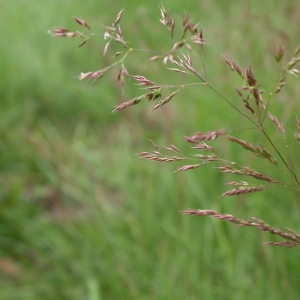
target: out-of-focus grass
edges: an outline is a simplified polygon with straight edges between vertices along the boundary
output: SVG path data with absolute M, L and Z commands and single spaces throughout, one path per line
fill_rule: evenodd
M 2 37 L 0 68 L 2 104 L 0 123 L 0 185 L 0 299 L 255 299 L 297 299 L 300 293 L 298 281 L 299 267 L 299 249 L 274 248 L 262 244 L 273 238 L 250 228 L 240 229 L 217 220 L 182 216 L 179 211 L 186 208 L 215 209 L 242 217 L 257 216 L 274 225 L 291 227 L 296 230 L 299 226 L 299 205 L 295 194 L 277 191 L 241 198 L 222 199 L 217 198 L 225 189 L 225 178 L 207 166 L 197 170 L 173 175 L 177 165 L 157 164 L 140 160 L 133 154 L 151 148 L 150 138 L 161 144 L 172 143 L 189 152 L 189 145 L 180 139 L 182 134 L 221 128 L 239 128 L 249 126 L 214 94 L 203 88 L 191 89 L 182 93 L 165 108 L 149 114 L 151 106 L 141 104 L 129 110 L 113 115 L 109 114 L 114 105 L 138 95 L 139 91 L 133 86 L 125 90 L 124 96 L 116 86 L 117 69 L 93 85 L 74 79 L 79 73 L 102 68 L 107 62 L 102 56 L 103 39 L 101 35 L 77 51 L 75 40 L 54 39 L 45 32 L 56 25 L 74 29 L 78 28 L 71 17 L 76 16 L 87 20 L 97 32 L 102 33 L 101 24 L 110 24 L 120 10 L 125 7 L 123 29 L 132 46 L 168 50 L 167 35 L 159 23 L 159 3 L 151 2 L 144 4 L 134 1 L 87 1 L 52 1 L 35 2 L 19 1 L 4 1 L 0 2 Z M 244 3 L 217 1 L 191 1 L 179 2 L 165 1 L 164 5 L 179 17 L 185 9 L 196 22 L 199 20 L 208 44 L 204 51 L 209 79 L 227 96 L 238 101 L 234 89 L 240 83 L 221 60 L 220 52 L 237 59 L 242 66 L 253 65 L 255 74 L 266 88 L 270 88 L 276 77 L 277 68 L 271 53 L 280 43 L 293 50 L 298 44 L 299 12 L 297 1 L 282 1 L 275 6 L 272 1 Z M 127 66 L 132 73 L 146 75 L 151 79 L 166 83 L 183 80 L 170 73 L 164 73 L 160 64 L 146 62 L 147 55 L 130 56 Z M 272 104 L 277 113 L 287 120 L 295 107 L 299 85 L 295 82 L 281 94 L 282 102 Z M 217 147 L 241 160 L 246 158 L 235 149 L 216 141 Z M 249 138 L 258 141 L 255 132 L 249 132 Z

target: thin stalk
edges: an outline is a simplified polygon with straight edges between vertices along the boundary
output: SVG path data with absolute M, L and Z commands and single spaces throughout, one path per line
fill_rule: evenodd
M 268 140 L 270 144 L 271 144 L 273 148 L 281 159 L 284 164 L 289 171 L 290 171 L 294 178 L 297 184 L 300 185 L 300 183 L 294 171 L 290 168 L 285 160 L 276 147 L 273 143 L 272 141 L 264 130 L 263 127 L 260 127 L 261 132 L 263 133 Z
M 207 83 L 205 84 L 209 87 L 216 93 L 224 100 L 230 105 L 240 114 L 249 120 L 258 128 L 260 127 L 249 117 L 240 110 L 233 104 L 224 96 L 214 88 L 210 85 Z

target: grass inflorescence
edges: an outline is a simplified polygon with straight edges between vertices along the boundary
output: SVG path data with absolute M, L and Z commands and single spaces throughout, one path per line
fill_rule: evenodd
M 203 29 L 199 29 L 199 24 L 195 24 L 187 13 L 184 14 L 181 27 L 175 27 L 175 18 L 162 6 L 160 7 L 161 17 L 160 22 L 169 32 L 172 45 L 169 51 L 157 53 L 149 61 L 161 60 L 162 66 L 176 73 L 180 73 L 184 76 L 192 77 L 195 81 L 191 84 L 174 85 L 170 84 L 160 84 L 141 75 L 131 75 L 125 66 L 128 53 L 136 51 L 144 51 L 140 49 L 129 48 L 123 37 L 123 31 L 120 23 L 124 10 L 120 11 L 111 26 L 103 26 L 105 31 L 104 38 L 109 40 L 104 47 L 103 55 L 107 55 L 110 43 L 121 43 L 124 48 L 111 56 L 116 57 L 122 55 L 121 59 L 102 70 L 94 72 L 81 73 L 79 80 L 88 79 L 99 80 L 111 68 L 121 64 L 118 80 L 122 82 L 122 87 L 129 82 L 124 77 L 135 80 L 142 89 L 147 89 L 146 93 L 131 100 L 122 103 L 115 107 L 113 113 L 138 104 L 143 100 L 157 101 L 152 110 L 157 110 L 169 103 L 182 89 L 199 85 L 203 89 L 210 89 L 229 104 L 241 117 L 247 119 L 258 131 L 257 139 L 263 141 L 254 145 L 246 140 L 228 134 L 242 131 L 246 129 L 231 129 L 213 130 L 205 132 L 198 132 L 191 136 L 183 136 L 184 140 L 195 145 L 194 150 L 213 152 L 208 155 L 198 154 L 190 156 L 184 155 L 176 146 L 164 147 L 168 151 L 180 153 L 180 156 L 175 155 L 165 155 L 158 151 L 157 145 L 152 142 L 156 150 L 152 152 L 140 152 L 138 157 L 158 162 L 171 162 L 187 160 L 197 161 L 194 163 L 181 166 L 175 172 L 197 169 L 202 165 L 208 163 L 218 164 L 217 170 L 226 173 L 237 175 L 256 180 L 265 181 L 266 185 L 243 181 L 240 185 L 223 193 L 222 197 L 242 195 L 259 192 L 277 185 L 283 189 L 288 189 L 298 192 L 300 191 L 300 179 L 298 175 L 297 166 L 293 163 L 292 152 L 287 159 L 264 126 L 268 117 L 282 137 L 281 141 L 288 149 L 285 126 L 270 112 L 270 102 L 282 89 L 286 85 L 285 77 L 289 75 L 298 77 L 299 72 L 296 68 L 300 60 L 299 47 L 295 50 L 294 55 L 286 64 L 281 64 L 285 52 L 280 46 L 275 54 L 275 59 L 281 67 L 278 77 L 279 78 L 273 89 L 266 94 L 255 75 L 252 65 L 244 69 L 235 61 L 223 56 L 224 61 L 229 67 L 243 82 L 242 86 L 237 89 L 238 95 L 242 98 L 244 109 L 239 108 L 235 102 L 224 95 L 208 81 L 206 71 L 209 67 L 204 62 L 203 50 L 206 46 Z M 273 164 L 285 179 L 280 178 L 267 172 L 257 171 L 248 166 L 239 164 L 232 159 L 228 159 L 213 148 L 203 143 L 203 141 L 211 142 L 224 137 L 265 161 L 266 165 Z M 80 32 L 73 33 L 62 27 L 58 27 L 51 31 L 52 35 L 58 37 L 84 37 Z M 74 17 L 75 22 L 91 31 L 90 25 L 84 20 Z M 291 247 L 299 244 L 284 242 L 271 244 Z M 198 70 L 194 65 L 195 58 L 201 61 L 202 69 Z M 277 230 L 272 230 L 272 234 L 277 234 L 286 239 L 289 238 Z M 175 90 L 162 98 L 163 93 L 169 89 Z M 300 129 L 299 121 L 296 115 L 295 126 Z M 299 142 L 299 133 L 295 132 L 295 138 Z M 177 36 L 176 30 L 182 30 Z M 78 46 L 85 44 L 87 39 Z M 201 212 L 196 215 L 206 215 Z M 294 183 L 289 183 L 291 178 Z M 219 218 L 225 218 L 215 214 Z M 238 166 L 238 169 L 232 166 Z

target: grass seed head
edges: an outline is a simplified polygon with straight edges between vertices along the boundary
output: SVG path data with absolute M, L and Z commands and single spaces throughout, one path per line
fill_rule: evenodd
M 267 187 L 263 186 L 255 186 L 253 187 L 241 187 L 234 189 L 230 190 L 226 192 L 221 195 L 222 197 L 229 196 L 234 196 L 239 195 L 252 193 L 259 192 L 265 189 Z
M 90 30 L 91 30 L 91 29 L 88 23 L 84 20 L 80 19 L 76 17 L 73 17 L 76 22 L 80 25 L 85 27 Z

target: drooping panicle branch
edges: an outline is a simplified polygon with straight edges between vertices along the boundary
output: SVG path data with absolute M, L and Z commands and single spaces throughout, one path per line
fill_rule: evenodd
M 291 247 L 300 246 L 300 235 L 294 231 L 288 228 L 289 233 L 284 232 L 278 228 L 272 227 L 263 221 L 257 218 L 252 218 L 249 220 L 241 219 L 237 218 L 232 215 L 228 214 L 221 214 L 216 211 L 212 210 L 198 210 L 190 209 L 188 210 L 183 210 L 182 213 L 187 215 L 202 216 L 210 216 L 233 223 L 241 227 L 248 226 L 256 227 L 259 230 L 271 233 L 271 234 L 279 236 L 287 240 L 283 242 L 268 242 L 267 244 L 279 246 Z

